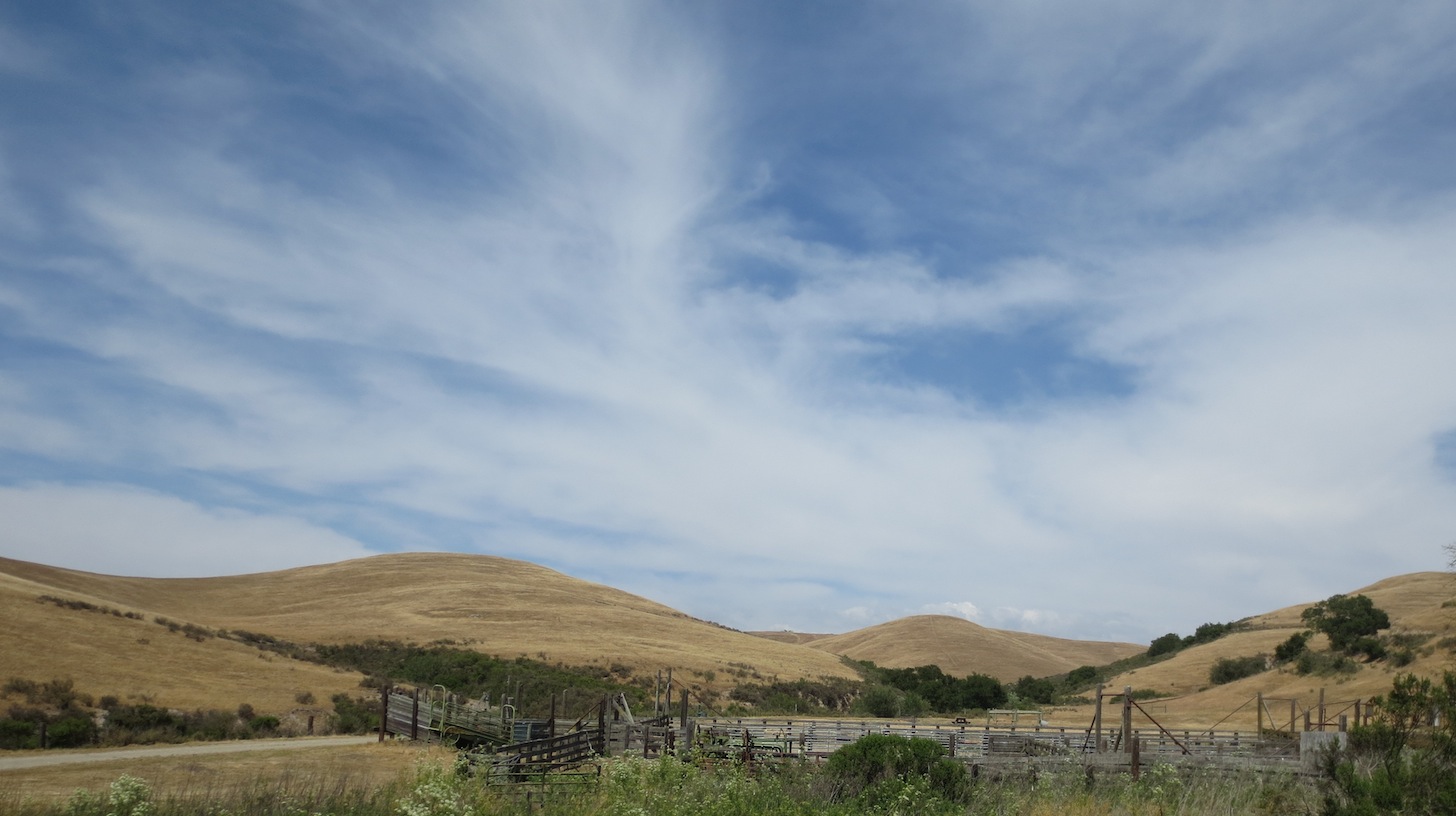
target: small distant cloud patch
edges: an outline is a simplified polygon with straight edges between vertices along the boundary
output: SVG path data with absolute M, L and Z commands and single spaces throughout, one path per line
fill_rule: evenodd
M 1456 481 L 1456 429 L 1452 429 L 1435 436 L 1433 440 L 1433 454 L 1435 463 L 1446 478 L 1452 481 Z
M 992 613 L 992 617 L 997 626 L 1018 630 L 1044 630 L 1050 628 L 1054 628 L 1063 622 L 1062 616 L 1056 611 L 1032 609 L 1023 609 L 1011 607 L 999 607 Z
M 975 604 L 967 601 L 959 602 L 945 602 L 925 605 L 924 612 L 931 614 L 941 614 L 959 617 L 972 621 L 977 621 L 981 616 L 981 611 Z

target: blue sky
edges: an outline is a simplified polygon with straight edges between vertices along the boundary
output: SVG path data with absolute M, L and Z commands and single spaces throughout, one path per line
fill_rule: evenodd
M 1058 636 L 1139 641 L 1347 591 L 1395 574 L 1440 568 L 1456 530 L 1456 12 L 1450 4 L 882 3 L 20 3 L 0 9 L 0 555 L 99 572 L 168 577 L 256 572 L 395 551 L 458 551 L 517 557 L 627 590 L 735 628 L 837 632 L 926 611 Z

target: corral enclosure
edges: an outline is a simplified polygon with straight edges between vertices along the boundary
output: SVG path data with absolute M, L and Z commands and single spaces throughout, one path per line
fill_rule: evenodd
M 592 711 L 575 719 L 515 720 L 507 697 L 494 707 L 487 702 L 463 700 L 440 687 L 429 690 L 390 688 L 381 690 L 380 741 L 392 737 L 442 742 L 461 748 L 494 779 L 501 780 L 572 771 L 592 757 L 637 753 L 644 757 L 688 754 L 750 764 L 793 759 L 819 761 L 870 734 L 928 739 L 942 746 L 947 756 L 971 766 L 972 772 L 1073 761 L 1087 768 L 1138 772 L 1140 765 L 1151 761 L 1239 769 L 1279 769 L 1312 774 L 1317 750 L 1375 714 L 1375 706 L 1369 700 L 1327 701 L 1322 697 L 1310 707 L 1294 701 L 1255 699 L 1226 718 L 1235 724 L 1204 729 L 1169 729 L 1157 721 L 1135 700 L 1131 687 L 1114 694 L 1099 689 L 1097 710 L 1090 724 L 1051 724 L 1037 711 L 992 711 L 982 720 L 807 718 L 692 716 L 684 695 L 675 713 L 660 710 L 647 719 L 635 718 L 623 700 L 604 697 Z M 1274 717 L 1270 703 L 1289 703 L 1287 724 Z M 1247 724 L 1233 718 L 1242 711 Z

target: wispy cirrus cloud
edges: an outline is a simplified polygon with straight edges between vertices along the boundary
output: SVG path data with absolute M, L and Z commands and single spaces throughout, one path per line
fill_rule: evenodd
M 525 557 L 735 626 L 837 631 L 927 609 L 1052 634 L 1135 640 L 1334 593 L 1398 572 L 1437 567 L 1456 518 L 1443 442 L 1456 426 L 1452 324 L 1450 124 L 1415 114 L 1456 68 L 1440 49 L 1456 18 L 1434 3 L 1375 13 L 1352 3 L 1305 10 L 1048 9 L 854 6 L 826 22 L 774 5 L 688 10 L 647 3 L 486 7 L 438 2 L 407 13 L 348 5 L 87 15 L 66 25 L 11 13 L 0 28 L 35 44 L 26 60 L 68 66 L 45 79 L 12 70 L 0 87 L 0 111 L 48 100 L 0 126 L 1 197 L 18 215 L 0 223 L 0 341 L 12 351 L 0 369 L 0 489 L 27 507 L 29 552 L 42 552 L 48 514 L 70 514 L 51 531 L 70 566 L 105 570 L 78 541 L 109 541 L 100 514 L 132 506 L 160 532 L 119 548 L 137 571 L 238 569 L 223 547 L 260 535 L 294 543 L 277 555 L 324 561 L 360 552 L 441 548 Z M 1144 585 L 1145 619 L 1105 588 Z

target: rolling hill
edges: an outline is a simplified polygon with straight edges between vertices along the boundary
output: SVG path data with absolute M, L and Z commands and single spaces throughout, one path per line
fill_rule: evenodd
M 1008 683 L 1027 675 L 1038 677 L 1064 673 L 1083 665 L 1102 665 L 1146 651 L 1147 646 L 1125 643 L 1065 640 L 1041 635 L 987 628 L 961 618 L 939 615 L 919 615 L 900 619 L 838 635 L 804 635 L 795 641 L 811 648 L 896 669 L 934 664 L 950 675 L 986 674 Z M 791 634 L 763 633 L 775 638 Z
M 1415 643 L 1410 664 L 1398 666 L 1390 660 L 1358 665 L 1356 672 L 1300 675 L 1290 665 L 1278 666 L 1259 674 L 1224 685 L 1211 685 L 1208 673 L 1218 659 L 1271 655 L 1277 645 L 1305 628 L 1299 614 L 1314 601 L 1246 618 L 1246 629 L 1179 652 L 1165 660 L 1107 679 L 1106 688 L 1118 691 L 1127 686 L 1160 694 L 1160 698 L 1141 703 L 1154 718 L 1207 726 L 1225 719 L 1238 725 L 1225 727 L 1251 728 L 1255 721 L 1255 698 L 1262 692 L 1271 715 L 1288 721 L 1289 701 L 1294 699 L 1301 710 L 1315 706 L 1322 690 L 1331 713 L 1341 711 L 1356 699 L 1365 700 L 1388 691 L 1395 676 L 1404 672 L 1436 677 L 1443 671 L 1456 669 L 1456 575 L 1443 572 L 1423 572 L 1389 578 L 1343 594 L 1364 594 L 1388 614 L 1393 625 L 1387 634 L 1404 637 Z M 1063 717 L 1091 717 L 1090 705 L 1062 711 Z M 1323 635 L 1310 640 L 1311 649 L 1328 648 Z
M 704 687 L 748 680 L 855 675 L 836 655 L 777 643 L 700 620 L 646 599 L 521 561 L 478 555 L 407 553 L 259 574 L 197 579 L 162 579 L 107 576 L 0 558 L 0 602 L 8 615 L 0 648 L 24 647 L 24 672 L 31 677 L 114 675 L 131 662 L 139 636 L 158 645 L 169 642 L 151 621 L 155 616 L 208 628 L 261 633 L 297 643 L 345 643 L 377 639 L 424 643 L 447 641 L 503 658 L 525 657 L 573 665 L 624 665 L 646 676 L 666 667 L 688 672 L 683 681 Z M 43 594 L 139 612 L 147 622 L 79 612 L 35 601 Z M 234 646 L 256 662 L 258 652 L 238 644 L 208 641 L 201 644 L 173 643 L 187 651 Z M 219 683 L 212 670 L 196 673 L 196 686 Z M 43 632 L 54 648 L 42 649 L 36 635 Z M 142 684 L 126 687 L 127 694 L 143 693 Z M 174 667 L 176 677 L 188 674 L 185 665 Z
M 0 558 L 0 654 L 6 655 L 2 676 L 41 680 L 71 676 L 83 692 L 178 707 L 231 708 L 245 701 L 264 711 L 291 711 L 305 693 L 324 701 L 337 691 L 361 695 L 360 676 L 266 653 L 234 640 L 188 636 L 188 628 L 256 632 L 299 643 L 342 643 L 381 639 L 423 643 L 444 641 L 508 659 L 520 656 L 572 665 L 624 666 L 645 677 L 670 666 L 678 679 L 705 692 L 722 692 L 739 683 L 855 676 L 841 655 L 890 667 L 936 664 L 950 674 L 986 673 L 1004 680 L 1061 673 L 1083 665 L 1098 665 L 1143 652 L 1145 645 L 1076 641 L 991 629 L 951 616 L 915 616 L 843 634 L 743 633 L 689 616 L 653 601 L 521 561 L 478 555 L 410 552 L 260 574 L 194 579 L 166 579 L 108 576 Z M 1384 663 L 1339 678 L 1304 677 L 1279 669 L 1231 684 L 1209 688 L 1208 669 L 1218 658 L 1265 654 L 1300 628 L 1299 605 L 1248 618 L 1249 628 L 1107 681 L 1108 686 L 1156 690 L 1163 698 L 1146 704 L 1178 722 L 1213 722 L 1263 689 L 1267 696 L 1311 698 L 1322 685 L 1331 686 L 1330 699 L 1378 694 L 1386 690 L 1396 669 Z M 1446 573 L 1421 573 L 1387 579 L 1360 590 L 1391 614 L 1397 633 L 1427 633 L 1409 669 L 1433 673 L 1450 666 L 1456 578 Z M 1060 713 L 1072 721 L 1088 715 L 1088 707 L 1070 707 Z

